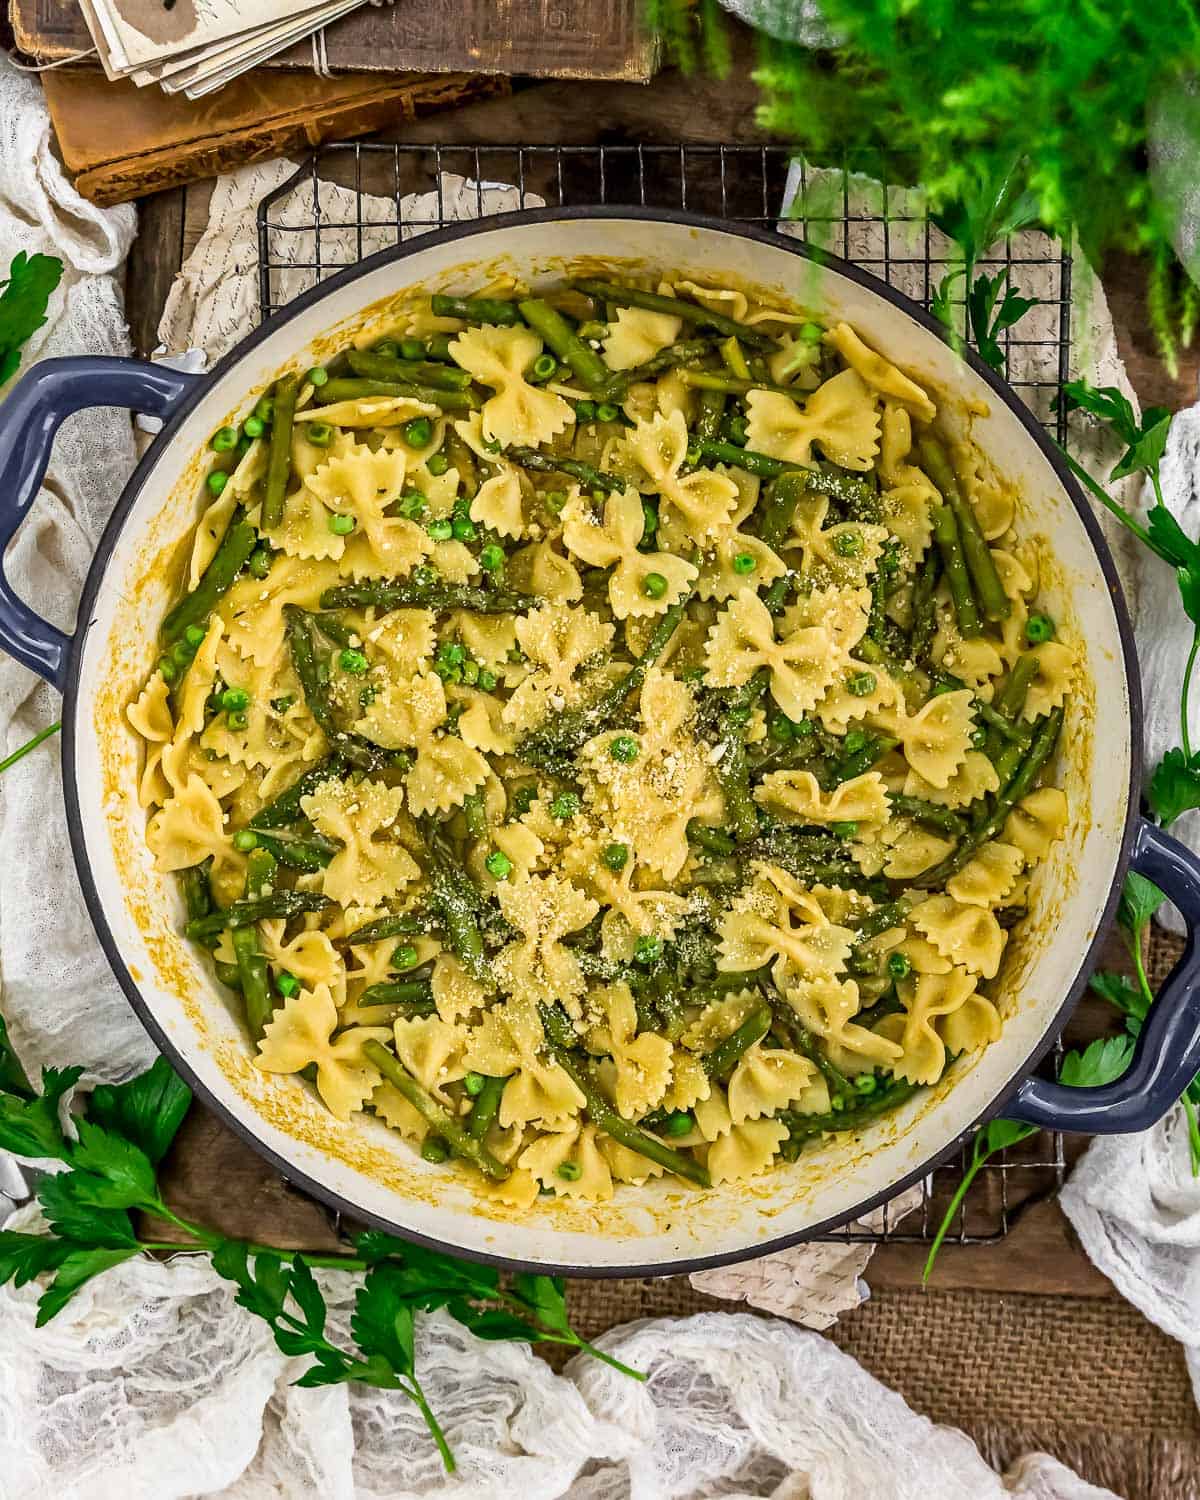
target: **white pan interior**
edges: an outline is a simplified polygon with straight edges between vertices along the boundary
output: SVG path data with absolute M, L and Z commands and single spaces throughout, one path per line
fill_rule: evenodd
M 1130 773 L 1129 696 L 1117 616 L 1088 535 L 1049 463 L 1016 417 L 938 338 L 877 292 L 830 269 L 819 269 L 784 248 L 716 228 L 619 216 L 526 222 L 420 248 L 336 288 L 273 329 L 216 378 L 181 428 L 160 450 L 114 546 L 86 624 L 73 735 L 82 844 L 106 934 L 160 1034 L 212 1102 L 275 1157 L 287 1175 L 361 1213 L 425 1238 L 480 1255 L 601 1272 L 742 1255 L 850 1214 L 943 1151 L 1022 1073 L 1077 975 L 1114 879 L 1127 808 Z M 589 258 L 632 271 L 652 268 L 786 298 L 825 318 L 844 318 L 885 355 L 954 399 L 982 406 L 972 426 L 985 455 L 1022 496 L 1019 527 L 1045 536 L 1058 562 L 1041 581 L 1047 608 L 1074 633 L 1086 657 L 1086 684 L 1073 700 L 1065 740 L 1064 781 L 1072 808 L 1069 832 L 1034 879 L 1031 919 L 1008 953 L 1001 977 L 1002 1038 L 976 1058 L 957 1064 L 950 1080 L 859 1136 L 837 1138 L 754 1181 L 702 1193 L 666 1182 L 619 1189 L 612 1204 L 580 1207 L 544 1197 L 522 1214 L 483 1202 L 465 1177 L 425 1164 L 395 1135 L 366 1116 L 341 1126 L 298 1079 L 266 1077 L 252 1067 L 249 1043 L 217 982 L 178 933 L 182 911 L 173 878 L 155 874 L 143 837 L 145 817 L 136 800 L 137 748 L 123 713 L 155 659 L 154 634 L 175 586 L 166 560 L 196 517 L 199 455 L 213 429 L 236 417 L 284 365 L 303 369 L 382 316 L 378 304 L 411 287 L 469 292 L 499 269 L 542 284 Z M 1092 744 L 1093 705 L 1106 708 L 1102 752 Z

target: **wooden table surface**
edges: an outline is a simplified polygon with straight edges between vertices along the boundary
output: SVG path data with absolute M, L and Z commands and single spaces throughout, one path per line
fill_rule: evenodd
M 750 42 L 744 34 L 736 39 L 734 72 L 720 84 L 666 74 L 649 87 L 630 84 L 553 83 L 520 89 L 510 98 L 488 102 L 408 126 L 397 137 L 407 142 L 452 144 L 583 144 L 628 142 L 744 143 L 765 140 L 754 121 Z M 170 1199 L 181 1213 L 204 1218 L 229 1233 L 290 1247 L 332 1248 L 336 1238 L 326 1211 L 282 1182 L 270 1167 L 206 1112 L 196 1109 L 181 1135 L 167 1173 Z M 1009 1236 L 988 1246 L 945 1246 L 939 1264 L 938 1287 L 1102 1297 L 1116 1294 L 1081 1252 L 1053 1198 L 1047 1196 L 1043 1193 L 1020 1206 Z M 205 226 L 211 184 L 156 195 L 141 205 L 140 231 L 129 263 L 128 310 L 135 346 L 143 352 L 155 347 L 158 317 L 174 272 Z M 1200 352 L 1187 353 L 1178 377 L 1171 378 L 1154 352 L 1143 314 L 1144 267 L 1126 256 L 1106 265 L 1103 278 L 1129 373 L 1144 402 L 1180 406 L 1195 398 Z M 877 1251 L 870 1270 L 871 1284 L 882 1289 L 918 1286 L 926 1250 L 922 1245 L 890 1244 Z M 1111 1026 L 1111 1012 L 1084 1004 L 1073 1026 L 1083 1039 Z M 1119 945 L 1112 944 L 1105 962 L 1124 964 Z

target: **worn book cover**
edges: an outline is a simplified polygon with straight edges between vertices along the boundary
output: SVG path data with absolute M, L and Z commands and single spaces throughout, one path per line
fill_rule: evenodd
M 89 30 L 108 69 L 122 74 L 174 55 L 186 53 L 291 20 L 307 11 L 325 8 L 326 0 L 238 0 L 173 0 L 169 6 L 161 0 L 85 0 L 91 23 Z
M 465 0 L 450 6 L 442 0 L 407 0 L 390 6 L 365 5 L 325 29 L 328 66 L 333 70 L 455 72 L 646 81 L 654 74 L 658 61 L 657 41 L 640 16 L 640 0 L 530 0 L 519 6 L 499 6 L 492 0 Z M 34 61 L 50 61 L 87 51 L 93 45 L 76 0 L 8 0 L 17 47 Z M 312 69 L 313 49 L 307 40 L 270 59 L 268 67 Z
M 130 81 L 111 82 L 97 71 L 55 70 L 42 76 L 47 100 L 63 160 L 83 195 L 103 205 L 123 202 L 157 190 L 209 177 L 245 163 L 305 151 L 327 139 L 351 138 L 446 108 L 507 92 L 506 80 L 464 74 L 345 75 L 329 80 L 292 73 L 255 73 L 234 81 L 217 97 L 196 102 L 136 88 Z

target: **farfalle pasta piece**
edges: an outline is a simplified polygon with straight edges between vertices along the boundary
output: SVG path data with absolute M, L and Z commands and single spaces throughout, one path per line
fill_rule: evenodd
M 525 527 L 522 493 L 519 471 L 506 465 L 500 472 L 484 480 L 471 503 L 469 512 L 471 520 L 495 531 L 502 536 L 515 539 L 524 535 Z
M 407 396 L 371 396 L 334 403 L 323 407 L 306 409 L 303 414 L 305 422 L 322 422 L 337 428 L 393 428 L 422 416 L 440 420 L 441 412 L 437 407 Z
M 734 1127 L 772 1115 L 803 1097 L 820 1075 L 814 1063 L 792 1051 L 765 1047 L 759 1042 L 748 1049 L 734 1069 L 727 1086 L 727 1102 Z
M 938 789 L 946 789 L 964 762 L 971 747 L 974 728 L 974 695 L 966 689 L 934 695 L 911 717 L 904 708 L 902 699 L 896 709 L 882 717 L 881 722 L 888 732 L 901 741 L 901 749 L 910 767 L 925 782 Z
M 796 506 L 791 531 L 785 545 L 787 549 L 800 549 L 800 573 L 819 587 L 834 585 L 841 589 L 856 590 L 864 586 L 874 570 L 889 535 L 888 528 L 878 524 L 854 521 L 840 522 L 826 528 L 825 523 L 830 513 L 830 501 L 827 496 L 818 494 L 802 498 Z
M 928 1085 L 937 1082 L 945 1068 L 947 1050 L 943 1035 L 947 1019 L 968 1004 L 976 992 L 976 979 L 964 969 L 955 967 L 942 974 L 919 974 L 898 982 L 897 991 L 904 1008 L 903 1012 L 884 1017 L 875 1028 L 879 1036 L 901 1047 L 901 1056 L 891 1065 L 895 1076 L 914 1084 Z
M 340 1010 L 345 1000 L 347 983 L 345 966 L 339 953 L 326 933 L 316 929 L 307 929 L 298 933 L 289 941 L 284 940 L 286 923 L 281 920 L 262 921 L 259 928 L 262 951 L 276 972 L 285 971 L 295 976 L 306 989 L 312 990 L 325 985 Z
M 702 1061 L 696 1054 L 681 1047 L 674 1047 L 672 1057 L 672 1072 L 669 1087 L 661 1102 L 661 1108 L 668 1112 L 691 1110 L 696 1104 L 709 1098 L 712 1090 L 712 1083 Z
M 342 906 L 373 909 L 419 876 L 421 870 L 404 846 L 383 837 L 397 820 L 405 796 L 402 789 L 367 779 L 357 785 L 332 778 L 317 785 L 313 792 L 300 800 L 304 812 L 319 832 L 343 845 L 322 873 L 321 886 L 323 893 Z
M 465 746 L 487 754 L 502 755 L 511 754 L 515 748 L 515 737 L 512 731 L 503 721 L 503 703 L 499 698 L 477 689 L 456 685 L 451 688 L 450 699 L 463 707 L 457 721 L 458 734 Z
M 411 520 L 386 514 L 387 508 L 400 496 L 405 480 L 405 456 L 400 450 L 373 449 L 364 444 L 350 443 L 345 450 L 318 467 L 307 479 L 307 487 L 334 511 L 352 517 L 360 528 L 379 564 L 391 577 L 406 574 L 432 551 L 428 532 Z
M 889 879 L 900 880 L 912 879 L 938 864 L 955 849 L 954 841 L 942 838 L 930 830 L 906 818 L 892 818 L 881 829 L 881 838 L 887 852 L 881 869 Z
M 586 695 L 582 675 L 585 665 L 606 651 L 614 635 L 614 625 L 583 607 L 549 604 L 516 619 L 515 633 L 520 649 L 528 659 L 528 670 L 503 709 L 504 721 L 518 729 L 528 728 L 552 714 L 578 705 Z
M 214 877 L 222 866 L 237 862 L 237 856 L 231 851 L 226 834 L 223 811 L 214 793 L 199 775 L 192 773 L 149 819 L 145 839 L 155 858 L 155 868 L 163 873 L 189 868 L 211 857 L 214 862 Z
M 747 447 L 788 462 L 806 465 L 812 461 L 814 444 L 828 460 L 846 469 L 868 472 L 878 452 L 880 427 L 876 397 L 861 376 L 853 369 L 844 370 L 822 383 L 803 404 L 781 393 L 753 389 L 746 398 L 748 416 Z
M 926 391 L 890 361 L 868 346 L 844 320 L 825 332 L 823 342 L 837 351 L 848 366 L 858 374 L 864 382 L 884 398 L 910 408 L 920 421 L 931 424 L 937 414 L 936 407 Z
M 576 1019 L 580 1013 L 580 999 L 587 987 L 577 957 L 561 940 L 584 926 L 598 913 L 599 905 L 567 882 L 549 874 L 501 883 L 496 894 L 504 917 L 520 937 L 498 953 L 493 966 L 498 985 L 506 992 L 539 1005 L 561 1002 Z
M 1072 687 L 1077 665 L 1075 651 L 1061 641 L 1048 641 L 1033 647 L 1031 653 L 1037 663 L 1037 673 L 1029 687 L 1021 714 L 1023 720 L 1030 722 L 1054 709 L 1062 706 Z
M 645 513 L 637 492 L 628 487 L 623 493 L 612 493 L 605 499 L 600 516 L 581 497 L 568 504 L 563 513 L 563 543 L 570 552 L 592 567 L 613 569 L 608 581 L 608 595 L 613 614 L 619 619 L 664 613 L 685 594 L 698 572 L 696 565 L 672 553 L 639 551 L 645 528 Z M 647 581 L 659 579 L 657 587 Z
M 800 823 L 828 825 L 845 822 L 878 823 L 887 818 L 889 806 L 881 775 L 873 770 L 842 782 L 828 793 L 822 791 L 813 773 L 803 769 L 769 772 L 755 790 L 755 798 L 768 808 L 788 814 Z
M 862 1006 L 857 983 L 853 979 L 840 980 L 834 977 L 812 978 L 801 977 L 789 984 L 785 992 L 786 1001 L 807 1030 L 824 1041 L 829 1058 L 841 1071 L 853 1073 L 891 1065 L 900 1057 L 900 1048 L 893 1042 L 872 1032 L 854 1021 Z
M 355 727 L 358 733 L 388 749 L 408 748 L 415 752 L 416 760 L 404 778 L 410 811 L 416 816 L 450 810 L 479 788 L 488 777 L 488 760 L 464 737 L 450 735 L 442 728 L 447 718 L 446 688 L 434 672 L 423 672 L 407 682 L 388 681 L 376 695 Z
M 625 1146 L 605 1134 L 598 1134 L 597 1143 L 615 1182 L 640 1186 L 653 1178 L 661 1177 L 665 1171 L 664 1166 Z
M 126 710 L 126 716 L 135 733 L 144 741 L 144 760 L 139 779 L 139 804 L 143 808 L 162 803 L 172 790 L 161 769 L 163 749 L 174 737 L 174 724 L 170 706 L 169 686 L 160 672 L 154 671 L 139 695 Z
M 910 769 L 905 779 L 902 790 L 905 796 L 914 797 L 954 809 L 964 807 L 981 798 L 999 790 L 999 778 L 992 760 L 982 752 L 971 748 L 966 754 L 961 765 L 944 787 L 937 787 Z
M 370 1105 L 375 1114 L 405 1139 L 417 1145 L 422 1144 L 431 1131 L 423 1115 L 391 1084 L 381 1083 L 370 1095 Z
M 607 1201 L 613 1197 L 612 1173 L 605 1155 L 599 1149 L 595 1125 L 577 1123 L 564 1131 L 541 1135 L 523 1151 L 517 1165 L 543 1186 L 565 1197 L 577 1197 L 593 1201 Z M 560 1169 L 569 1162 L 571 1170 L 565 1172 Z
M 438 1014 L 442 1021 L 453 1024 L 463 1021 L 485 1007 L 489 998 L 487 990 L 465 970 L 459 960 L 450 953 L 441 952 L 435 958 L 430 980 L 431 991 Z
M 776 984 L 783 986 L 796 976 L 831 976 L 843 968 L 856 938 L 852 930 L 829 922 L 818 903 L 786 873 L 776 867 L 759 864 L 749 885 L 735 898 L 720 924 L 717 967 L 722 971 L 737 971 L 771 965 Z
M 997 642 L 986 634 L 964 639 L 959 632 L 947 585 L 942 580 L 935 595 L 936 629 L 931 653 L 936 663 L 946 672 L 957 677 L 978 691 L 1005 670 L 1004 658 Z
M 1024 853 L 1017 846 L 991 840 L 983 844 L 964 868 L 946 882 L 947 893 L 959 904 L 991 908 L 1002 905 L 1013 890 L 1025 864 Z
M 761 667 L 769 671 L 769 693 L 787 716 L 795 721 L 804 717 L 829 689 L 838 667 L 838 654 L 829 630 L 820 625 L 800 626 L 778 641 L 775 635 L 775 623 L 765 603 L 754 592 L 746 591 L 733 598 L 710 629 L 706 646 L 707 680 L 714 687 L 745 685 Z
M 449 1106 L 451 1099 L 445 1092 L 446 1085 L 462 1080 L 467 1071 L 463 1061 L 467 1040 L 467 1031 L 462 1026 L 447 1022 L 439 1016 L 396 1019 L 393 1025 L 396 1055 L 406 1071 L 444 1104 Z
M 680 1038 L 682 1047 L 692 1052 L 709 1052 L 725 1040 L 762 1005 L 762 995 L 752 987 L 732 992 L 708 1003 L 697 1018 L 690 1022 Z M 676 1075 L 679 1075 L 682 1058 L 676 1057 Z M 708 1097 L 707 1088 L 698 1097 Z
M 362 629 L 363 638 L 374 654 L 385 661 L 389 674 L 407 678 L 419 670 L 433 654 L 436 643 L 436 617 L 432 610 L 404 608 L 391 611 L 381 619 L 372 622 Z
M 688 448 L 688 432 L 683 413 L 677 409 L 668 416 L 657 414 L 648 421 L 638 421 L 624 440 L 624 454 L 644 476 L 641 489 L 660 495 L 660 508 L 670 525 L 689 540 L 701 543 L 730 521 L 738 496 L 737 484 L 725 473 L 702 467 L 681 475 Z
M 609 325 L 609 333 L 602 343 L 603 359 L 610 369 L 617 371 L 630 370 L 644 363 L 676 340 L 682 327 L 682 320 L 669 314 L 640 308 L 620 307 Z
M 363 1106 L 381 1080 L 381 1075 L 363 1054 L 366 1042 L 390 1043 L 392 1034 L 387 1027 L 358 1027 L 338 1032 L 340 1015 L 327 986 L 319 985 L 314 990 L 302 989 L 279 1009 L 265 1029 L 255 1062 L 262 1071 L 285 1074 L 296 1073 L 312 1065 L 316 1070 L 316 1085 L 320 1096 L 335 1117 L 344 1122 Z
M 523 375 L 542 351 L 542 339 L 526 328 L 484 325 L 463 330 L 452 342 L 449 349 L 456 363 L 495 393 L 482 405 L 482 429 L 505 447 L 515 444 L 537 446 L 550 441 L 575 420 L 573 410 L 563 398 L 528 382 Z
M 576 602 L 581 599 L 583 591 L 581 578 L 573 563 L 559 552 L 548 539 L 527 545 L 511 556 L 508 572 L 513 586 L 553 604 Z
M 611 1058 L 614 1072 L 613 1093 L 618 1113 L 629 1119 L 636 1119 L 659 1104 L 670 1082 L 673 1046 L 665 1038 L 650 1032 L 638 1034 L 636 1006 L 629 986 L 622 981 L 594 992 L 589 997 L 589 1004 L 598 1010 L 604 1020 L 589 1034 L 589 1048 Z
M 785 575 L 788 567 L 773 548 L 756 536 L 739 529 L 757 506 L 760 480 L 742 470 L 727 471 L 722 465 L 716 465 L 714 472 L 729 475 L 737 487 L 738 498 L 728 522 L 715 528 L 706 539 L 696 589 L 698 598 L 724 601 L 744 591 L 748 584 L 755 589 L 765 587 Z M 677 545 L 668 523 L 661 528 L 665 539 Z
M 1045 857 L 1052 845 L 1063 836 L 1069 813 L 1067 797 L 1059 787 L 1046 786 L 1038 788 L 1021 799 L 1006 820 L 1001 836 L 1004 842 L 1019 849 L 1029 865 Z
M 995 978 L 1008 936 L 990 910 L 981 906 L 961 904 L 950 894 L 937 894 L 929 897 L 913 909 L 910 919 L 914 928 L 926 938 L 942 956 L 957 966 L 988 979 Z
M 545 1052 L 545 1038 L 534 1000 L 523 996 L 495 1005 L 485 1012 L 479 1026 L 471 1031 L 464 1059 L 467 1069 L 487 1076 L 508 1078 L 499 1110 L 499 1124 L 506 1129 L 535 1122 L 554 1129 L 571 1120 L 584 1104 L 584 1097 L 567 1073 Z
M 788 1134 L 787 1126 L 779 1119 L 759 1119 L 735 1126 L 709 1146 L 706 1165 L 713 1184 L 742 1180 L 758 1175 L 770 1166 Z

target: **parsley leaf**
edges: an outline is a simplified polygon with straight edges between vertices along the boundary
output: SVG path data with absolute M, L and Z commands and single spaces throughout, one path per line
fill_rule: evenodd
M 0 1093 L 11 1093 L 27 1098 L 35 1098 L 35 1093 L 10 1043 L 6 1026 L 2 1016 L 0 1016 Z
M 138 1243 L 129 1215 L 123 1208 L 98 1206 L 79 1197 L 77 1190 L 83 1174 L 68 1172 L 45 1178 L 38 1186 L 37 1195 L 39 1202 L 54 1233 L 87 1246 L 113 1248 L 127 1247 L 136 1248 Z
M 990 367 L 1001 373 L 1005 370 L 1005 352 L 999 341 L 1000 334 L 1017 323 L 1037 303 L 1037 299 L 1022 297 L 1008 282 L 1008 269 L 1002 269 L 992 278 L 983 273 L 975 280 L 967 297 L 967 305 L 971 327 L 979 354 Z M 1002 285 L 1005 293 L 997 305 Z
M 70 1177 L 77 1202 L 103 1208 L 154 1208 L 157 1204 L 157 1181 L 153 1165 L 143 1151 L 133 1143 L 82 1118 L 78 1123 L 79 1140 L 69 1153 L 73 1170 Z
M 1152 776 L 1147 788 L 1147 797 L 1153 812 L 1162 826 L 1167 827 L 1184 812 L 1200 807 L 1200 751 L 1188 759 L 1180 747 L 1167 751 Z
M 1129 400 L 1115 387 L 1095 388 L 1084 379 L 1063 384 L 1061 401 L 1064 411 L 1083 410 L 1108 425 L 1126 446 L 1126 451 L 1109 474 L 1110 481 L 1138 472 L 1156 473 L 1165 448 L 1171 419 L 1171 411 L 1162 407 L 1149 407 L 1139 421 Z M 1178 565 L 1187 559 L 1174 558 L 1163 552 L 1165 559 Z M 1194 551 L 1193 544 L 1187 544 Z
M 44 1271 L 58 1267 L 73 1248 L 69 1242 L 46 1235 L 0 1230 L 0 1286 L 10 1281 L 18 1288 L 26 1284 Z
M 354 1242 L 358 1254 L 371 1263 L 394 1261 L 404 1266 L 406 1297 L 413 1305 L 428 1310 L 445 1305 L 450 1299 L 464 1295 L 484 1299 L 495 1296 L 500 1283 L 499 1274 L 494 1267 L 453 1259 L 379 1231 L 367 1231 L 355 1237 Z
M 1126 875 L 1118 909 L 1118 923 L 1134 941 L 1140 940 L 1141 933 L 1159 907 L 1166 899 L 1165 893 L 1147 879 L 1133 870 Z
M 407 1295 L 406 1274 L 404 1268 L 385 1262 L 371 1268 L 357 1294 L 351 1321 L 351 1331 L 358 1346 L 368 1357 L 379 1356 L 394 1370 L 411 1378 L 415 1364 L 413 1306 Z
M 21 347 L 45 322 L 49 298 L 58 285 L 63 271 L 63 263 L 58 258 L 41 254 L 30 256 L 20 251 L 10 262 L 8 278 L 0 292 L 0 384 L 6 382 L 19 368 Z
M 1125 1016 L 1127 1028 L 1135 1037 L 1149 1009 L 1149 1002 L 1139 989 L 1125 976 L 1106 971 L 1097 971 L 1090 979 L 1089 986 L 1092 991 L 1117 1009 Z
M 1134 1041 L 1129 1035 L 1094 1040 L 1082 1053 L 1075 1051 L 1069 1052 L 1063 1057 L 1059 1076 L 1062 1083 L 1072 1087 L 1091 1087 L 1109 1083 L 1122 1076 L 1127 1069 L 1133 1053 Z
M 562 1278 L 522 1273 L 514 1276 L 512 1283 L 512 1295 L 528 1308 L 533 1316 L 546 1328 L 559 1333 L 570 1333 L 565 1294 L 565 1283 Z
M 87 1115 L 99 1125 L 124 1137 L 141 1148 L 155 1166 L 162 1161 L 186 1115 L 191 1102 L 191 1091 L 175 1073 L 165 1058 L 159 1057 L 148 1070 L 122 1085 L 97 1087 L 87 1100 Z
M 26 1098 L 22 1095 L 11 1093 L 0 1094 L 0 1148 L 24 1157 L 62 1159 L 66 1157 L 69 1144 L 64 1136 L 59 1118 L 60 1099 L 78 1080 L 83 1070 L 79 1068 L 43 1070 L 43 1095 Z
M 50 1286 L 39 1299 L 36 1326 L 40 1328 L 53 1318 L 88 1280 L 139 1253 L 137 1247 L 127 1248 L 73 1248 L 62 1261 Z
M 279 1256 L 266 1254 L 256 1255 L 253 1268 L 249 1265 L 249 1249 L 243 1241 L 226 1240 L 213 1252 L 212 1263 L 218 1274 L 234 1282 L 240 1288 L 235 1303 L 272 1325 L 283 1311 L 289 1289 L 289 1276 Z

